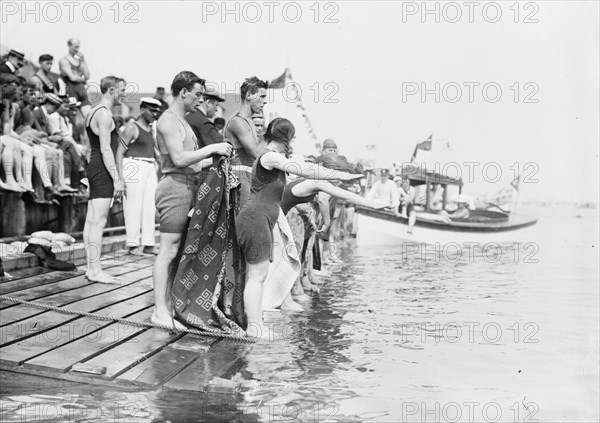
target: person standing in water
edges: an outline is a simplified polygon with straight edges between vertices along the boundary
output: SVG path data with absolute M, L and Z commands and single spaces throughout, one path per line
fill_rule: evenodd
M 363 176 L 327 169 L 321 166 L 288 160 L 289 145 L 295 134 L 295 128 L 289 120 L 282 118 L 277 118 L 270 122 L 264 135 L 266 145 L 259 153 L 252 167 L 250 199 L 237 217 L 236 228 L 238 242 L 246 258 L 246 283 L 244 291 L 244 301 L 247 320 L 247 328 L 246 332 L 249 337 L 262 338 L 268 336 L 268 329 L 263 325 L 262 314 L 263 285 L 268 273 L 270 263 L 273 259 L 273 237 L 272 233 L 281 211 L 280 206 L 286 182 L 286 172 L 307 178 L 331 180 L 353 180 Z

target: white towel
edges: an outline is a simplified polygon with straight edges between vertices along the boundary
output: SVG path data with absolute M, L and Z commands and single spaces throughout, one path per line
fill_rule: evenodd
M 263 310 L 269 310 L 279 307 L 283 302 L 290 292 L 293 285 L 300 272 L 301 267 L 300 256 L 295 244 L 292 233 L 287 220 L 280 208 L 279 218 L 273 230 L 273 262 L 270 263 L 268 275 L 264 283 L 263 296 Z

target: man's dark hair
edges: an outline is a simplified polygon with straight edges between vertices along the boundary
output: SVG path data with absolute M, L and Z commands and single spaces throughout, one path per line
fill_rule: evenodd
M 255 76 L 245 79 L 241 86 L 241 98 L 244 102 L 247 94 L 255 94 L 261 88 L 268 89 L 268 82 L 261 80 Z
M 219 129 L 220 129 L 224 128 L 225 124 L 225 119 L 221 118 L 222 117 L 218 117 L 214 119 L 214 125 Z
M 156 88 L 157 93 L 159 91 L 165 91 L 165 88 L 160 86 Z
M 24 91 L 31 90 L 37 90 L 37 86 L 35 83 L 28 81 L 23 84 L 22 88 Z
M 100 90 L 102 94 L 104 94 L 111 88 L 115 87 L 121 82 L 125 82 L 125 80 L 121 78 L 114 76 L 107 76 L 103 78 L 102 78 L 100 82 Z
M 52 56 L 49 54 L 42 54 L 39 58 L 39 63 L 41 64 L 43 62 L 49 61 L 53 61 L 53 56 Z
M 182 71 L 176 75 L 171 85 L 171 90 L 174 97 L 178 96 L 181 91 L 185 88 L 189 91 L 191 91 L 196 83 L 200 84 L 204 89 L 205 85 L 205 80 L 199 77 L 194 73 L 190 71 Z

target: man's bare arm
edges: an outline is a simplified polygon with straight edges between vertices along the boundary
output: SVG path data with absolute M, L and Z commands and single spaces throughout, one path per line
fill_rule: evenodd
M 87 82 L 88 79 L 89 81 L 90 76 L 89 67 L 88 69 L 87 63 L 84 56 L 82 52 L 78 52 L 78 55 L 80 59 L 80 64 L 83 74 L 85 78 L 83 82 Z
M 94 116 L 98 125 L 98 133 L 102 158 L 104 165 L 115 183 L 120 182 L 119 175 L 116 169 L 115 161 L 111 147 L 111 129 L 113 121 L 110 114 L 107 110 L 101 109 Z
M 237 139 L 241 145 L 246 151 L 249 154 L 254 158 L 258 157 L 260 151 L 257 142 L 256 138 L 252 135 L 251 130 L 247 125 L 243 125 L 239 120 L 233 120 L 228 127 L 228 132 L 232 133 Z
M 158 132 L 164 140 L 171 160 L 177 168 L 183 168 L 197 163 L 215 154 L 229 156 L 231 153 L 231 146 L 226 143 L 211 144 L 195 151 L 185 151 L 183 147 L 179 126 L 182 125 L 175 118 L 169 117 L 160 121 L 157 127 Z

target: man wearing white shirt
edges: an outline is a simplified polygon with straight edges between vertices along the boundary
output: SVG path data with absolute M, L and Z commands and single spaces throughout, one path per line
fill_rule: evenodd
M 398 207 L 400 203 L 398 190 L 395 183 L 389 179 L 389 170 L 383 168 L 380 173 L 380 180 L 374 183 L 367 195 L 366 198 L 371 201 L 376 200 L 380 200 L 388 203 L 392 211 L 396 215 L 398 215 Z

